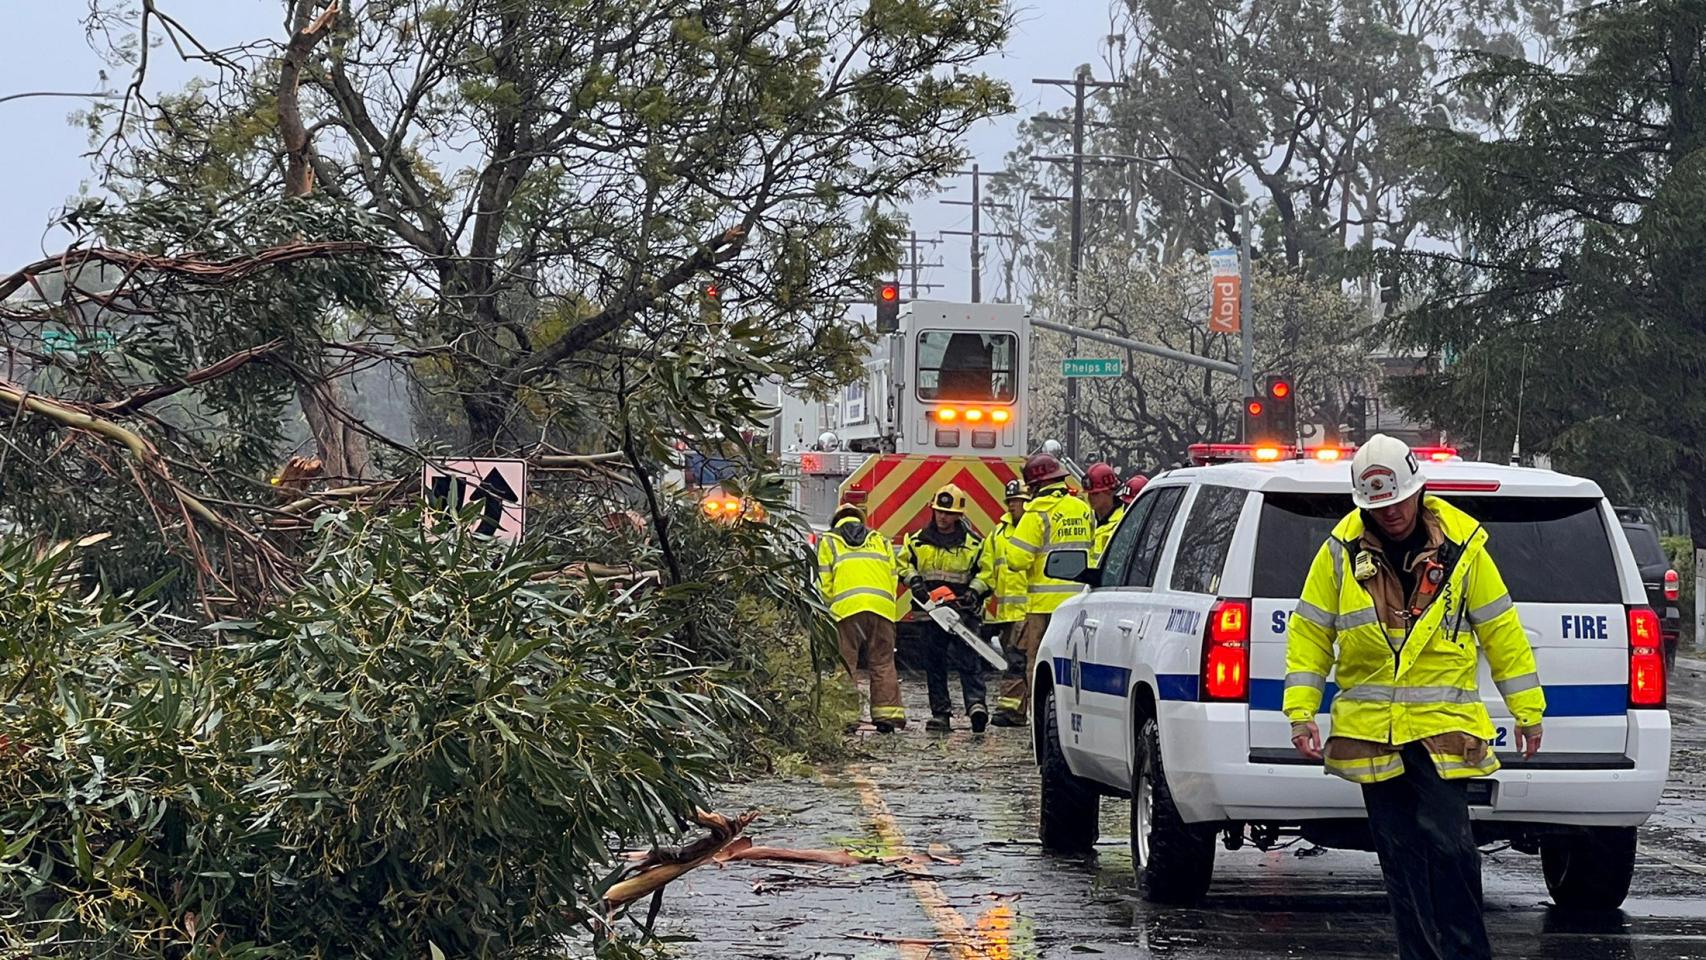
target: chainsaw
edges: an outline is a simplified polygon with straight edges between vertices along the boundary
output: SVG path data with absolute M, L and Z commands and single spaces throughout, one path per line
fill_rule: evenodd
M 965 625 L 957 611 L 949 605 L 957 598 L 950 587 L 942 586 L 930 593 L 928 602 L 921 602 L 914 596 L 914 603 L 940 628 L 964 642 L 983 659 L 994 667 L 1005 670 L 1007 665 L 1005 658 L 999 650 Z

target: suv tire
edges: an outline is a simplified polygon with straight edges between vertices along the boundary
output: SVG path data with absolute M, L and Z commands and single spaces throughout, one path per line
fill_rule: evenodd
M 1618 910 L 1626 898 L 1631 884 L 1637 845 L 1635 827 L 1590 827 L 1578 832 L 1546 837 L 1541 840 L 1541 857 L 1546 886 L 1556 905 L 1561 908 L 1600 911 Z
M 1049 852 L 1076 855 L 1092 852 L 1099 837 L 1099 794 L 1094 784 L 1071 773 L 1061 746 L 1055 695 L 1052 689 L 1042 695 L 1037 714 L 1041 721 L 1039 762 L 1041 785 L 1039 836 L 1044 849 Z
M 1145 718 L 1139 728 L 1131 809 L 1131 848 L 1139 891 L 1146 901 L 1170 904 L 1189 904 L 1200 900 L 1208 890 L 1213 875 L 1216 830 L 1209 824 L 1187 824 L 1181 817 L 1167 784 L 1160 747 L 1157 719 Z

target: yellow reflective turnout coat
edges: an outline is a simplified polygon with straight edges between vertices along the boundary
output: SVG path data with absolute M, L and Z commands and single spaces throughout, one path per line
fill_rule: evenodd
M 1085 589 L 1082 584 L 1048 578 L 1044 573 L 1047 556 L 1053 550 L 1077 549 L 1089 552 L 1093 547 L 1095 520 L 1089 504 L 1069 491 L 1062 481 L 1048 487 L 1030 502 L 1007 544 L 1009 563 L 1015 571 L 1025 571 L 1028 585 L 1028 613 L 1050 614 L 1069 598 Z
M 859 612 L 875 612 L 891 620 L 895 619 L 896 559 L 886 539 L 879 533 L 866 527 L 856 519 L 848 518 L 820 538 L 818 546 L 818 573 L 820 590 L 837 623 Z
M 1487 533 L 1475 519 L 1442 500 L 1429 496 L 1422 503 L 1439 535 L 1442 560 L 1456 556 L 1434 598 L 1408 628 L 1383 621 L 1363 581 L 1372 579 L 1369 558 L 1357 559 L 1366 548 L 1361 511 L 1345 516 L 1314 558 L 1297 607 L 1290 618 L 1283 709 L 1294 725 L 1312 721 L 1320 709 L 1329 673 L 1340 688 L 1331 706 L 1331 737 L 1326 752 L 1328 772 L 1362 783 L 1383 781 L 1404 772 L 1396 747 L 1424 739 L 1442 778 L 1487 776 L 1500 766 L 1487 744 L 1496 734 L 1478 689 L 1478 648 L 1486 653 L 1493 678 L 1519 727 L 1539 726 L 1546 706 L 1532 651 L 1502 577 L 1486 549 Z
M 992 609 L 985 622 L 994 624 L 1011 623 L 1023 620 L 1028 608 L 1028 571 L 1014 568 L 1010 561 L 1009 544 L 1015 529 L 1010 513 L 1004 513 L 996 527 L 985 542 L 978 578 L 993 589 Z
M 1098 525 L 1095 530 L 1092 548 L 1090 552 L 1089 561 L 1090 566 L 1100 566 L 1101 559 L 1126 510 L 1126 506 L 1120 503 L 1109 515 L 1107 520 Z
M 959 532 L 941 535 L 930 523 L 924 529 L 907 535 L 899 552 L 899 578 L 904 584 L 916 576 L 922 579 L 927 588 L 949 585 L 958 595 L 966 592 L 987 593 L 990 586 L 979 577 L 982 542 L 962 519 Z

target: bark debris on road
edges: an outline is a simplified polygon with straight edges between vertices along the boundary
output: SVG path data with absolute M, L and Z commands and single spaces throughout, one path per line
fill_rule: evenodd
M 683 939 L 677 954 L 693 958 L 915 960 L 1044 960 L 1091 957 L 1243 960 L 1283 957 L 1383 958 L 1396 954 L 1375 855 L 1317 848 L 1301 841 L 1285 849 L 1218 851 L 1215 882 L 1206 901 L 1193 908 L 1159 907 L 1139 900 L 1132 875 L 1125 800 L 1102 801 L 1102 842 L 1093 862 L 1047 857 L 1036 843 L 1037 781 L 1025 729 L 928 734 L 917 725 L 893 736 L 862 738 L 860 759 L 812 779 L 761 779 L 733 789 L 718 801 L 724 809 L 759 809 L 761 817 L 748 831 L 760 845 L 840 849 L 897 860 L 852 866 L 751 862 L 699 869 L 668 888 L 658 932 Z M 1706 662 L 1684 660 L 1673 679 L 1674 767 L 1660 810 L 1640 832 L 1641 851 L 1632 892 L 1622 911 L 1606 916 L 1568 915 L 1549 906 L 1538 858 L 1503 849 L 1483 856 L 1488 929 L 1498 957 L 1568 960 L 1706 959 L 1706 715 Z M 915 717 L 923 714 L 921 681 L 909 677 L 907 704 Z

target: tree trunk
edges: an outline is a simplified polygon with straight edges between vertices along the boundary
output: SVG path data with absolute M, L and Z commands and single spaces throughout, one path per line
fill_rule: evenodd
M 1685 472 L 1687 487 L 1686 504 L 1688 521 L 1694 552 L 1694 583 L 1693 638 L 1697 649 L 1706 635 L 1706 473 L 1698 469 L 1698 465 L 1685 460 L 1681 465 Z
M 335 0 L 313 17 L 316 0 L 296 0 L 291 18 L 292 34 L 285 48 L 276 93 L 280 135 L 286 155 L 285 198 L 309 196 L 314 188 L 312 140 L 301 115 L 299 92 L 300 77 L 313 50 L 333 31 L 341 5 Z M 354 481 L 366 478 L 371 464 L 367 438 L 347 423 L 353 416 L 341 380 L 324 376 L 320 371 L 317 357 L 314 364 L 297 378 L 297 396 L 327 477 Z

